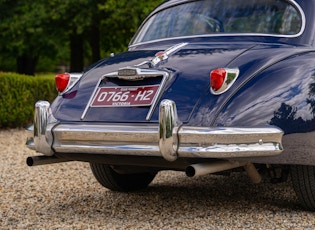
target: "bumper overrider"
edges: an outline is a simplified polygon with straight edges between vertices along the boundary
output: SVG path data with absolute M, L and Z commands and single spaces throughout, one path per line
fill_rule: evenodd
M 91 124 L 82 122 L 63 124 L 54 118 L 51 112 L 49 102 L 45 101 L 38 101 L 35 106 L 34 125 L 33 132 L 29 136 L 26 144 L 29 148 L 48 156 L 52 156 L 56 153 L 73 153 L 96 154 L 126 155 L 135 156 L 158 156 L 163 158 L 168 161 L 174 161 L 179 158 L 212 158 L 227 159 L 247 157 L 253 157 L 272 156 L 280 154 L 283 150 L 281 141 L 283 134 L 282 130 L 273 126 L 244 128 L 246 127 L 198 127 L 186 126 L 179 121 L 175 102 L 170 100 L 164 100 L 160 103 L 159 114 L 159 124 L 152 125 L 136 124 L 113 124 L 95 123 Z

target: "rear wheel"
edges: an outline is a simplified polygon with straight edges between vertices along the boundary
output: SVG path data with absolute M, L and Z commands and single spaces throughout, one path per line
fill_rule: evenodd
M 125 192 L 143 189 L 147 187 L 151 183 L 155 176 L 157 172 L 149 172 L 129 174 L 121 174 L 115 171 L 110 165 L 94 163 L 89 163 L 92 170 L 93 174 L 99 183 L 103 186 L 111 190 L 116 191 Z
M 313 166 L 295 165 L 290 167 L 290 170 L 293 186 L 297 196 L 301 204 L 307 209 L 313 211 L 315 211 L 315 167 Z

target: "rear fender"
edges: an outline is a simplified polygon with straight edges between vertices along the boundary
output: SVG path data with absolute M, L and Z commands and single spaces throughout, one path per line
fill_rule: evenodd
M 315 52 L 311 52 L 301 55 L 296 55 L 277 63 L 262 71 L 245 84 L 240 87 L 221 107 L 216 114 L 212 124 L 215 126 L 247 126 L 274 125 L 282 129 L 285 135 L 283 139 L 284 152 L 279 156 L 271 158 L 262 158 L 248 159 L 257 163 L 305 164 L 306 165 L 315 165 L 315 153 L 314 149 L 315 145 Z
M 251 126 L 264 125 L 268 124 L 277 126 L 283 130 L 285 134 L 306 132 L 315 131 L 315 53 L 307 53 L 307 54 L 296 56 L 277 63 L 264 70 L 254 77 L 248 82 L 240 87 L 221 107 L 215 117 L 213 124 L 215 126 Z

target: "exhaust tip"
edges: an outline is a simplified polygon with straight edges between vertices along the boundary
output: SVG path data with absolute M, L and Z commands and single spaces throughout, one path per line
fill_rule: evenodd
M 70 161 L 72 161 L 65 158 L 59 158 L 55 156 L 29 156 L 31 157 L 27 157 L 26 162 L 27 165 L 30 166 L 36 166 L 50 164 L 66 162 Z
M 196 171 L 194 167 L 192 166 L 188 166 L 185 171 L 186 175 L 186 176 L 190 177 L 194 177 L 196 173 Z
M 34 161 L 32 157 L 27 157 L 26 162 L 27 165 L 29 166 L 33 166 L 34 165 Z

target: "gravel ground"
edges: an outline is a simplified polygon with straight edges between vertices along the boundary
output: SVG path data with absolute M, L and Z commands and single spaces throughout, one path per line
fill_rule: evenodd
M 315 223 L 315 214 L 307 212 L 300 208 L 290 183 L 275 184 L 263 183 L 256 185 L 251 184 L 245 175 L 239 173 L 233 174 L 229 177 L 209 175 L 192 179 L 187 177 L 181 172 L 172 172 L 168 171 L 159 173 L 149 188 L 143 191 L 126 194 L 109 191 L 98 184 L 94 178 L 87 163 L 73 162 L 45 166 L 27 167 L 25 161 L 26 157 L 35 154 L 24 146 L 26 135 L 24 130 L 1 130 L 0 135 L 0 229 L 289 229 L 314 229 Z

